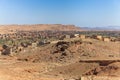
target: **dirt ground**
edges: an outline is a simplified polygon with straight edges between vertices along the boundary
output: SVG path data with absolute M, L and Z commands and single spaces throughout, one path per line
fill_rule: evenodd
M 62 80 L 72 78 L 80 77 L 81 74 L 86 72 L 86 70 L 92 69 L 98 66 L 98 64 L 94 64 L 78 63 L 69 64 L 64 65 L 55 63 L 45 63 L 47 62 L 41 63 L 37 63 L 22 61 L 18 61 L 16 57 L 4 56 L 0 56 L 0 80 Z
M 112 63 L 106 66 L 100 66 L 99 63 L 94 62 L 92 63 L 81 62 L 79 61 L 84 59 L 88 60 L 91 59 L 95 60 L 102 59 L 102 60 L 107 59 L 119 59 L 119 53 L 120 47 L 119 43 L 115 42 L 105 42 L 96 40 L 86 39 L 82 41 L 83 42 L 78 41 L 70 43 L 63 42 L 58 44 L 53 44 L 47 45 L 32 49 L 30 48 L 26 48 L 25 50 L 14 56 L 0 56 L 0 80 L 66 80 L 75 79 L 73 80 L 81 79 L 79 78 L 83 75 L 87 75 L 106 76 L 120 76 L 119 74 L 120 72 L 120 62 L 118 62 Z
M 46 63 L 36 63 L 21 61 L 16 60 L 16 59 L 15 57 L 5 56 L 0 56 L 0 80 L 61 80 L 61 78 L 54 77 L 50 77 L 49 79 L 49 76 L 43 77 L 45 76 L 45 72 L 46 74 L 49 70 L 49 67 L 51 67 L 51 68 L 55 66 L 55 64 L 51 63 L 52 64 Z

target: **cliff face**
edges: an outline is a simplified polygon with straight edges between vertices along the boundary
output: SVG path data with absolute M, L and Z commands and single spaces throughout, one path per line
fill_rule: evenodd
M 76 25 L 69 25 L 55 24 L 36 24 L 32 25 L 0 25 L 0 32 L 1 34 L 4 33 L 2 34 L 7 33 L 12 33 L 16 31 L 16 30 L 20 31 L 18 30 L 27 31 L 43 31 L 47 30 L 56 31 L 80 31 L 80 28 L 75 26 Z

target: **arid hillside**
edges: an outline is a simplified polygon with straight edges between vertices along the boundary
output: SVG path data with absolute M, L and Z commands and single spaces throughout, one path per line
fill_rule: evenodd
M 95 31 L 94 32 L 90 31 L 77 31 L 80 30 L 80 29 L 72 25 L 20 25 L 10 25 L 6 26 L 2 26 L 0 27 L 1 31 L 0 40 L 0 80 L 108 80 L 106 77 L 113 77 L 109 80 L 115 80 L 120 77 L 119 72 L 120 74 L 120 36 L 119 38 L 120 33 L 115 31 L 109 31 L 107 32 L 103 31 L 99 32 Z M 90 79 L 86 79 L 90 77 L 88 76 L 95 76 L 95 78 L 91 77 Z M 9 33 L 15 33 L 13 34 L 7 34 Z M 50 31 L 45 31 L 45 30 L 49 30 Z M 103 78 L 105 79 L 100 79 Z
M 93 39 L 85 39 L 81 40 L 75 39 L 76 40 L 71 39 L 73 40 L 68 41 L 70 40 L 50 44 L 44 45 L 37 47 L 32 47 L 24 48 L 20 53 L 16 53 L 16 55 L 5 56 L 1 55 L 0 58 L 0 79 L 3 80 L 85 80 L 80 77 L 83 76 L 95 76 L 98 78 L 102 76 L 105 76 L 105 78 L 111 76 L 111 77 L 114 76 L 120 77 L 119 72 L 120 74 L 120 62 L 118 62 L 114 60 L 119 60 L 119 42 L 106 42 Z M 109 80 L 107 79 L 92 79 L 95 80 Z M 105 63 L 108 65 L 101 65 L 101 63 Z M 114 78 L 111 80 L 120 80 L 118 79 L 114 79 Z M 91 80 L 89 79 L 84 79 L 87 80 Z M 108 62 L 111 61 L 113 62 Z
M 80 28 L 75 26 L 76 25 L 69 25 L 55 24 L 36 24 L 34 25 L 0 25 L 0 34 L 13 33 L 15 33 L 17 31 L 43 31 L 47 30 L 54 31 L 80 31 Z
M 7 55 L 1 55 L 0 58 L 0 80 L 109 80 L 105 77 L 112 77 L 113 79 L 108 79 L 111 80 L 118 80 L 120 79 L 115 79 L 120 77 L 119 72 L 120 74 L 120 52 L 119 54 L 120 46 L 119 47 L 120 42 L 118 41 L 114 42 L 110 41 L 108 42 L 90 38 L 81 39 L 79 36 L 78 38 L 74 38 L 66 39 L 59 41 L 55 43 L 44 44 L 36 46 L 35 43 L 30 46 L 30 44 L 27 48 L 24 44 L 25 47 L 18 47 L 18 49 L 16 50 L 17 46 L 11 49 L 16 51 L 14 52 L 16 53 L 12 52 L 11 54 Z M 86 79 L 89 76 L 94 76 L 98 78 L 103 78 L 105 79 L 92 79 L 93 77 L 89 79 Z M 3 54 L 5 51 L 9 51 L 9 49 L 7 48 L 3 50 Z M 84 78 L 86 78 L 85 79 L 81 79 Z M 54 42 L 56 41 L 51 41 Z

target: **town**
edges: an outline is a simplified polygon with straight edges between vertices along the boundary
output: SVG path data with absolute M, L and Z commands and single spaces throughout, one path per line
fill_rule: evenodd
M 0 0 L 0 80 L 120 80 L 120 0 Z
M 18 53 L 28 47 L 37 47 L 48 44 L 60 42 L 61 40 L 61 42 L 66 40 L 67 39 L 71 39 L 71 40 L 76 38 L 77 39 L 79 40 L 84 39 L 94 39 L 107 42 L 116 42 L 120 41 L 120 36 L 119 38 L 120 32 L 112 31 L 98 31 L 100 32 L 96 31 L 97 32 L 93 31 L 89 32 L 91 31 L 17 31 L 16 33 L 10 34 L 1 34 L 0 37 L 0 42 L 1 46 L 0 50 L 1 55 L 8 55 Z

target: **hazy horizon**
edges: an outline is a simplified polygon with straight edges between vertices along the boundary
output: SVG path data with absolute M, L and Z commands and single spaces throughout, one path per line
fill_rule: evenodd
M 71 24 L 82 27 L 96 27 L 113 26 L 120 26 L 120 22 L 119 24 L 120 18 L 120 0 L 0 0 L 0 21 L 0 25 L 17 24 L 55 24 Z

